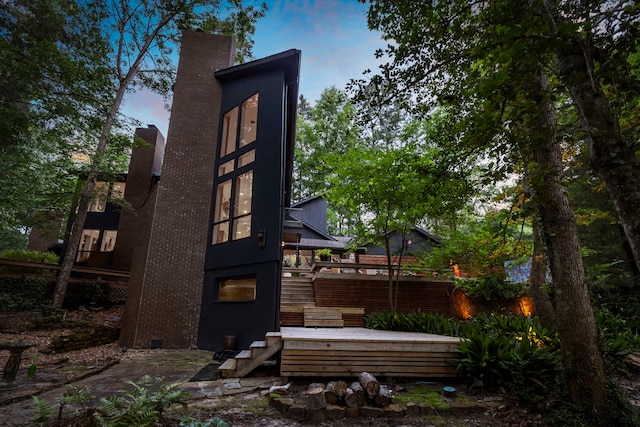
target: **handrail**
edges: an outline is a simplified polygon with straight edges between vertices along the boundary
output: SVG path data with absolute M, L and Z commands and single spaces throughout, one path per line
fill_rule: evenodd
M 36 262 L 22 261 L 0 258 L 0 265 L 14 266 L 47 270 L 54 270 L 58 271 L 61 270 L 61 265 Z M 102 269 L 80 266 L 74 266 L 71 271 L 78 273 L 95 274 L 101 276 L 107 276 L 127 278 L 130 278 L 130 273 L 126 271 Z
M 311 267 L 311 271 L 315 273 L 324 268 L 331 269 L 346 269 L 355 270 L 356 273 L 360 273 L 360 270 L 381 270 L 387 272 L 389 268 L 387 264 L 358 263 L 346 262 L 316 261 Z M 418 274 L 423 273 L 430 274 L 449 274 L 453 275 L 453 268 L 432 269 L 434 268 L 415 267 L 410 265 L 394 265 L 391 267 L 393 271 L 406 271 Z

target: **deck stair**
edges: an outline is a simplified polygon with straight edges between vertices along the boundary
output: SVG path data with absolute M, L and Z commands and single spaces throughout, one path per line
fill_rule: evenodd
M 241 351 L 233 358 L 227 359 L 218 369 L 223 378 L 241 378 L 247 375 L 262 364 L 281 349 L 282 345 L 281 333 L 277 332 L 268 332 L 265 337 L 265 341 L 255 341 L 250 345 L 250 349 Z
M 344 324 L 340 308 L 328 307 L 304 307 L 304 327 L 333 327 L 342 328 Z
M 281 306 L 315 306 L 315 297 L 311 277 L 297 276 L 299 277 L 283 277 L 281 283 Z

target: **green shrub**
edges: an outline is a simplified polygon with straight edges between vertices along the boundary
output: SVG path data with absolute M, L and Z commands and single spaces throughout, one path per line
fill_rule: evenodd
M 19 249 L 10 249 L 0 252 L 0 258 L 4 258 L 17 261 L 34 262 L 44 263 L 51 264 L 58 264 L 58 256 L 51 252 L 45 252 L 31 251 Z
M 636 325 L 631 324 L 620 314 L 615 314 L 607 309 L 600 309 L 595 312 L 597 325 L 599 332 L 601 349 L 606 362 L 612 367 L 617 366 L 623 362 L 627 355 L 640 351 L 640 332 Z
M 180 383 L 165 384 L 163 377 L 154 377 L 145 375 L 140 384 L 130 381 L 126 382 L 133 387 L 129 390 L 121 390 L 121 395 L 104 398 L 100 398 L 101 406 L 100 410 L 95 413 L 95 417 L 99 424 L 106 427 L 153 426 L 160 420 L 165 409 L 175 404 L 179 404 L 186 408 L 186 402 L 187 392 L 178 388 Z
M 458 321 L 437 313 L 415 312 L 406 314 L 395 311 L 383 311 L 370 314 L 366 321 L 366 327 L 372 329 L 389 330 L 430 333 L 451 336 L 460 336 L 460 329 L 462 324 Z
M 471 298 L 481 298 L 487 301 L 492 301 L 515 298 L 528 295 L 528 283 L 516 283 L 510 282 L 499 276 L 495 275 L 488 275 L 476 278 L 455 278 L 454 281 L 456 288 L 464 289 L 467 296 Z

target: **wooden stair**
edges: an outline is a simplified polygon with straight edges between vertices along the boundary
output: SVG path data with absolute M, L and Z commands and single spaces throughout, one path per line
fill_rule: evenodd
M 297 277 L 282 277 L 281 284 L 281 306 L 315 306 L 315 296 L 311 277 L 306 277 L 301 276 Z
M 304 307 L 304 327 L 335 327 L 340 328 L 344 327 L 344 322 L 342 318 L 342 313 L 340 308 L 328 307 Z
M 282 341 L 280 332 L 268 332 L 265 337 L 265 341 L 254 341 L 250 346 L 250 350 L 244 350 L 239 353 L 233 358 L 227 359 L 218 369 L 223 378 L 241 378 L 247 375 L 266 361 L 270 357 L 280 350 L 282 346 Z

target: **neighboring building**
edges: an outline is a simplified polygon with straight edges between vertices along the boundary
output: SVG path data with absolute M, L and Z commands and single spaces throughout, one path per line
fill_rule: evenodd
M 412 227 L 404 236 L 401 232 L 393 231 L 388 233 L 390 244 L 391 254 L 395 256 L 402 254 L 403 259 L 416 259 L 421 257 L 426 252 L 430 252 L 433 247 L 443 244 L 438 238 L 430 233 L 418 227 Z M 369 244 L 365 246 L 365 252 L 369 263 L 373 256 L 383 258 L 386 263 L 386 251 L 384 247 L 376 244 Z

